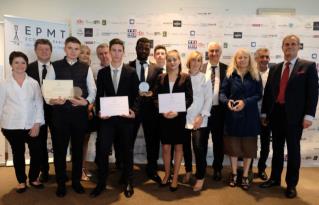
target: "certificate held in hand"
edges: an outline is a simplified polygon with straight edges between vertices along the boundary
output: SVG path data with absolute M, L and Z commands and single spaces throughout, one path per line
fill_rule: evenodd
M 158 95 L 159 105 L 159 113 L 166 113 L 171 111 L 174 112 L 185 112 L 186 110 L 185 94 L 183 91 L 182 93 L 178 93 L 160 94 Z
M 101 117 L 112 116 L 118 116 L 125 115 L 129 115 L 129 108 L 128 97 L 126 96 L 120 96 L 116 97 L 101 97 L 100 100 L 100 113 Z
M 46 99 L 52 99 L 63 98 L 68 99 L 73 98 L 74 94 L 73 84 L 73 80 L 43 80 L 42 90 L 43 96 Z

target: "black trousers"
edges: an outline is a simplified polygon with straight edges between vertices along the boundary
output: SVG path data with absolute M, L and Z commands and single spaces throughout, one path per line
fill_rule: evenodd
M 54 154 L 54 161 L 56 177 L 57 184 L 65 184 L 67 176 L 66 173 L 66 158 L 68 146 L 71 140 L 72 151 L 71 149 L 72 161 L 72 183 L 79 183 L 81 178 L 82 172 L 83 148 L 83 140 L 88 128 L 88 123 L 87 106 L 80 106 L 70 109 L 54 109 L 52 115 L 52 119 L 54 135 L 52 137 L 53 148 Z
M 39 137 L 30 137 L 28 133 L 31 130 L 22 130 L 18 129 L 16 130 L 2 129 L 2 132 L 8 141 L 12 149 L 14 167 L 17 180 L 20 183 L 25 183 L 27 178 L 25 171 L 25 143 L 27 143 L 29 148 L 30 156 L 30 167 L 28 177 L 30 182 L 36 181 L 39 175 L 40 171 L 41 149 L 41 145 Z
M 266 162 L 268 158 L 269 154 L 270 142 L 271 135 L 270 137 L 270 126 L 265 126 L 261 125 L 260 140 L 260 146 L 261 144 L 260 151 L 260 157 L 258 163 L 258 170 L 259 172 L 263 172 L 266 168 L 267 167 Z
M 192 172 L 192 157 L 191 140 L 192 142 L 195 156 L 196 164 L 196 173 L 195 175 L 197 179 L 203 179 L 205 176 L 207 164 L 206 158 L 207 154 L 207 149 L 208 143 L 207 132 L 206 128 L 202 128 L 195 130 L 185 129 L 185 143 L 183 144 L 184 160 L 186 172 Z
M 273 152 L 271 178 L 279 182 L 281 181 L 281 176 L 283 168 L 284 160 L 284 151 L 285 141 L 287 144 L 287 148 L 288 154 L 287 165 L 286 182 L 288 186 L 295 186 L 298 184 L 299 176 L 299 172 L 301 160 L 300 153 L 300 141 L 302 134 L 303 129 L 302 126 L 302 122 L 294 124 L 288 124 L 285 111 L 285 106 L 283 105 L 275 104 L 273 114 L 270 119 L 271 126 L 272 132 L 272 142 Z
M 133 120 L 129 119 L 125 119 L 121 117 L 112 117 L 107 120 L 101 120 L 100 123 L 99 134 L 96 141 L 96 163 L 98 167 L 98 183 L 105 186 L 108 175 L 109 159 L 109 153 L 113 142 L 115 137 L 119 137 L 118 141 L 120 146 L 122 161 L 123 159 L 123 169 L 122 178 L 125 183 L 132 183 L 133 171 Z
M 147 161 L 146 171 L 148 175 L 152 175 L 157 172 L 158 166 L 157 162 L 159 157 L 160 143 L 159 126 L 159 122 L 156 112 L 152 117 L 148 116 L 138 116 L 135 121 L 134 123 L 134 127 L 133 132 L 134 141 L 133 148 L 134 146 L 137 135 L 138 130 L 141 124 L 143 128 L 146 147 Z
M 207 133 L 206 131 L 207 138 L 208 140 L 210 132 L 212 134 L 213 150 L 214 159 L 213 162 L 212 166 L 215 172 L 216 171 L 221 171 L 223 167 L 224 153 L 223 144 L 224 124 L 224 115 L 225 111 L 223 106 L 222 105 L 218 105 L 216 106 L 212 106 L 211 115 L 208 120 Z
M 49 172 L 48 151 L 47 145 L 48 131 L 48 126 L 49 125 L 45 124 L 40 127 L 39 138 L 40 139 L 42 152 L 41 159 L 40 171 L 43 173 L 47 173 Z M 51 130 L 51 134 L 52 136 L 52 132 Z

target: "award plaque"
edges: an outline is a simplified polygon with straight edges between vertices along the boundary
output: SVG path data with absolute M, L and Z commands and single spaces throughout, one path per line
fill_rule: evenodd
M 80 99 L 81 95 L 82 97 L 82 93 L 83 93 L 81 88 L 79 87 L 74 87 L 73 90 L 74 98 L 76 99 Z
M 139 90 L 140 92 L 144 92 L 144 93 L 148 92 L 150 87 L 148 83 L 146 82 L 141 82 L 139 85 Z

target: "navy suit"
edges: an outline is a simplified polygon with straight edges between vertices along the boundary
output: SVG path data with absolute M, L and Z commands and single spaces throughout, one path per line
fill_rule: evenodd
M 297 185 L 299 179 L 300 159 L 300 141 L 303 129 L 303 122 L 305 115 L 315 116 L 316 109 L 318 98 L 318 76 L 315 63 L 301 59 L 297 59 L 289 78 L 285 93 L 285 104 L 279 104 L 276 100 L 278 96 L 280 85 L 281 75 L 283 67 L 283 62 L 275 65 L 270 71 L 267 83 L 265 89 L 262 107 L 262 113 L 265 113 L 270 123 L 273 135 L 273 149 L 272 170 L 270 178 L 280 183 L 283 166 L 284 156 L 284 147 L 285 141 L 287 142 L 288 158 L 286 181 L 288 186 L 293 187 Z

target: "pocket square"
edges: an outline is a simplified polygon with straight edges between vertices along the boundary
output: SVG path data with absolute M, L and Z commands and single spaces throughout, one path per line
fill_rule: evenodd
M 303 70 L 299 71 L 297 71 L 297 75 L 300 75 L 305 73 L 305 71 Z

